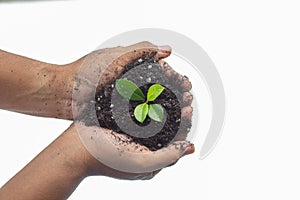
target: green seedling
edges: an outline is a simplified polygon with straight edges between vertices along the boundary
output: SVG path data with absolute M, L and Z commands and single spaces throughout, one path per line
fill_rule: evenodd
M 130 100 L 135 101 L 145 101 L 135 107 L 134 112 L 135 119 L 141 123 L 143 123 L 147 116 L 147 115 L 153 120 L 160 122 L 162 122 L 163 118 L 164 111 L 163 107 L 159 104 L 149 104 L 149 102 L 153 101 L 163 92 L 164 88 L 164 87 L 158 84 L 155 84 L 151 86 L 148 90 L 147 95 L 147 99 L 141 90 L 136 84 L 131 81 L 123 79 L 117 79 L 116 82 L 116 89 L 119 94 L 123 97 Z

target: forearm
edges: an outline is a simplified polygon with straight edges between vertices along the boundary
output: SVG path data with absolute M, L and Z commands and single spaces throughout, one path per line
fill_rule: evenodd
M 0 109 L 8 110 L 37 116 L 52 117 L 68 119 L 72 118 L 71 110 L 72 88 L 73 87 L 71 77 L 68 73 L 70 73 L 66 67 L 45 63 L 10 53 L 0 50 Z
M 0 189 L 0 199 L 7 200 L 33 200 L 31 199 L 40 200 L 57 200 L 66 199 L 71 194 L 86 175 L 86 159 L 89 155 L 81 143 L 74 126 L 72 126 L 67 130 L 57 139 L 44 150 L 23 169 Z

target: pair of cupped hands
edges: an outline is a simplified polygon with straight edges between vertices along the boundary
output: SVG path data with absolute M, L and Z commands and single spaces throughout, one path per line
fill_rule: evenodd
M 119 140 L 126 141 L 131 141 L 127 135 L 118 133 L 104 128 L 93 126 L 86 126 L 84 122 L 75 119 L 76 117 L 84 112 L 85 107 L 84 103 L 77 104 L 77 102 L 85 102 L 85 98 L 91 96 L 91 90 L 84 88 L 93 87 L 93 81 L 98 81 L 97 89 L 101 88 L 117 79 L 121 75 L 126 65 L 141 58 L 152 58 L 156 59 L 167 78 L 172 78 L 177 77 L 182 84 L 181 88 L 184 92 L 182 97 L 184 106 L 181 112 L 182 117 L 191 120 L 192 113 L 191 102 L 191 95 L 189 92 L 191 88 L 191 84 L 187 78 L 177 73 L 162 59 L 168 57 L 171 53 L 171 48 L 168 46 L 156 46 L 148 42 L 142 42 L 130 46 L 109 48 L 97 50 L 78 60 L 65 66 L 68 70 L 63 71 L 61 77 L 71 81 L 76 89 L 76 84 L 85 84 L 74 91 L 72 100 L 75 105 L 64 113 L 65 118 L 74 119 L 73 123 L 66 132 L 73 132 L 81 136 L 81 139 L 93 137 L 98 141 L 94 142 L 83 142 L 87 150 L 85 156 L 89 171 L 88 173 L 92 175 L 103 175 L 121 179 L 128 179 L 132 180 L 141 179 L 151 179 L 163 168 L 175 164 L 182 156 L 194 153 L 194 145 L 184 139 L 187 133 L 181 133 L 181 138 L 165 147 L 154 152 L 139 144 L 131 145 L 125 145 L 118 142 Z M 97 80 L 91 80 L 99 74 L 103 75 Z M 120 156 L 120 150 L 128 152 Z M 74 74 L 78 77 L 68 77 Z M 62 118 L 60 115 L 56 117 Z

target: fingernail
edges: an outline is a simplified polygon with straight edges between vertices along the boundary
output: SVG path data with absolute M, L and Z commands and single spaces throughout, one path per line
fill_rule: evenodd
M 164 52 L 171 52 L 172 50 L 172 48 L 171 47 L 167 45 L 162 45 L 164 46 L 158 46 L 158 50 Z
M 184 154 L 182 155 L 188 155 L 194 153 L 195 149 L 194 144 L 191 144 L 187 147 L 186 148 L 184 151 Z

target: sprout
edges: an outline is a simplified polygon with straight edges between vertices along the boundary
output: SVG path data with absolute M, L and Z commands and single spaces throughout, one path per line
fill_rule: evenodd
M 159 95 L 163 92 L 164 88 L 164 87 L 158 84 L 155 84 L 150 87 L 147 93 L 147 100 L 143 93 L 137 85 L 131 81 L 123 79 L 117 79 L 116 82 L 116 89 L 119 94 L 123 97 L 130 100 L 137 101 L 144 101 L 144 102 L 136 106 L 134 110 L 134 118 L 142 124 L 148 115 L 152 120 L 160 122 L 162 122 L 163 118 L 164 111 L 163 107 L 159 104 L 147 104 L 151 101 L 152 101 L 156 100 Z

